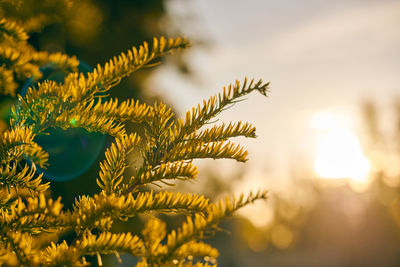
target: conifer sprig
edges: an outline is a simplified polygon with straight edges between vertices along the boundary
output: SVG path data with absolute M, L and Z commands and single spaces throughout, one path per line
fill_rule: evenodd
M 169 183 L 164 180 L 170 180 L 175 179 L 182 180 L 191 179 L 195 179 L 198 173 L 198 169 L 192 162 L 184 161 L 178 161 L 172 162 L 162 163 L 155 167 L 148 166 L 147 168 L 143 168 L 140 173 L 136 177 L 132 177 L 130 184 L 134 186 L 144 185 L 146 184 L 153 183 L 159 181 Z
M 40 70 L 40 67 L 50 64 L 55 68 L 66 71 L 76 71 L 79 64 L 79 61 L 74 57 L 70 57 L 60 53 L 51 54 L 47 52 L 38 52 L 25 41 L 10 45 L 10 42 L 0 42 L 0 67 L 7 71 L 7 76 L 2 75 L 9 80 L 10 78 L 9 72 L 13 72 L 12 82 L 13 84 L 24 83 L 27 79 L 31 79 L 34 81 L 41 78 L 42 74 Z M 6 93 L 12 96 L 15 96 L 17 88 L 13 86 L 0 90 L 0 92 Z M 15 89 L 12 92 L 11 89 Z
M 33 259 L 32 258 L 32 238 L 29 234 L 10 231 L 6 234 L 6 238 L 5 240 L 7 244 L 11 249 L 13 251 L 14 257 L 11 257 L 12 262 L 16 265 L 13 266 L 29 266 Z
M 96 195 L 92 198 L 84 196 L 79 199 L 76 203 L 73 215 L 76 219 L 77 225 L 84 227 L 84 226 L 95 225 L 98 218 L 109 216 L 113 218 L 125 218 L 132 217 L 141 213 L 148 213 L 153 211 L 164 212 L 181 212 L 185 213 L 204 212 L 210 207 L 209 200 L 205 197 L 193 194 L 186 194 L 164 191 L 156 193 L 152 191 L 137 194 L 135 197 L 131 194 L 118 196 L 116 195 L 104 195 L 102 194 Z
M 10 38 L 17 42 L 26 41 L 29 37 L 27 33 L 26 33 L 23 27 L 19 25 L 15 22 L 8 19 L 2 18 L 0 20 L 0 33 L 1 39 Z
M 14 80 L 14 75 L 13 71 L 9 70 L 2 66 L 0 68 L 0 94 L 3 95 L 14 95 L 16 90 L 18 86 L 16 82 Z
M 130 233 L 125 233 L 117 234 L 108 232 L 104 232 L 99 235 L 85 234 L 82 239 L 77 241 L 76 244 L 77 250 L 81 257 L 87 255 L 95 255 L 99 253 L 104 254 L 109 254 L 117 252 L 124 252 L 139 257 L 143 255 L 143 241 L 137 236 L 133 235 Z
M 31 158 L 33 162 L 42 167 L 46 167 L 49 155 L 49 154 L 33 140 L 35 135 L 30 127 L 26 127 L 22 125 L 23 126 L 17 126 L 10 130 L 4 132 L 1 137 L 0 144 L 0 164 L 7 164 L 11 162 L 11 161 L 18 162 L 20 161 L 23 154 L 27 157 Z
M 238 79 L 235 83 L 223 88 L 223 93 L 212 97 L 208 100 L 203 100 L 202 105 L 198 104 L 196 108 L 192 108 L 192 110 L 187 112 L 184 121 L 183 119 L 179 120 L 174 130 L 175 132 L 176 140 L 180 140 L 184 138 L 184 136 L 190 134 L 203 126 L 229 106 L 238 102 L 240 98 L 256 90 L 267 97 L 269 82 L 264 83 L 261 79 L 256 82 L 252 79 L 249 83 L 246 77 L 242 85 Z
M 109 117 L 113 117 L 116 121 L 120 122 L 124 122 L 131 121 L 129 122 L 139 123 L 144 121 L 149 113 L 151 109 L 147 104 L 141 103 L 137 100 L 129 99 L 118 104 L 118 99 L 112 99 L 102 102 L 94 99 L 86 105 L 81 105 L 76 108 L 78 110 L 82 110 L 81 113 L 88 113 L 98 115 L 103 115 Z
M 222 219 L 232 215 L 235 211 L 242 207 L 259 199 L 267 199 L 267 191 L 260 191 L 255 194 L 251 193 L 246 197 L 242 194 L 236 199 L 235 197 L 232 202 L 229 198 L 225 198 L 225 202 L 220 201 L 217 205 L 212 205 L 206 217 L 195 214 L 195 218 L 188 216 L 187 219 L 178 230 L 173 230 L 168 234 L 167 243 L 168 252 L 161 257 L 161 262 L 165 262 L 171 259 L 176 251 L 183 245 L 193 240 L 198 240 L 204 238 L 205 231 L 215 229 L 216 226 Z
M 172 257 L 178 259 L 183 260 L 189 257 L 186 255 L 190 255 L 189 259 L 193 259 L 197 257 L 201 259 L 205 258 L 203 257 L 208 257 L 214 259 L 218 258 L 219 254 L 218 250 L 210 245 L 203 242 L 197 242 L 193 241 L 187 243 L 183 245 L 177 249 Z
M 13 187 L 18 193 L 18 190 L 26 189 L 30 192 L 39 193 L 46 191 L 50 185 L 49 183 L 42 183 L 42 174 L 37 175 L 34 169 L 26 165 L 20 170 L 18 170 L 16 162 L 12 164 L 0 166 L 0 188 L 7 188 L 9 193 Z
M 1 228 L 1 232 L 6 233 L 12 229 L 17 229 L 22 232 L 39 233 L 42 229 L 46 229 L 48 225 L 52 223 L 52 221 L 49 217 L 56 217 L 60 215 L 61 210 L 62 206 L 60 198 L 55 201 L 51 198 L 46 200 L 45 196 L 41 194 L 37 197 L 29 197 L 23 201 L 20 197 L 11 210 L 0 210 L 1 216 L 0 222 Z M 34 223 L 39 227 L 32 227 Z M 41 228 L 39 225 L 45 226 Z
M 95 95 L 95 94 L 104 92 L 108 90 L 119 83 L 122 78 L 141 68 L 151 66 L 151 63 L 158 58 L 167 54 L 174 50 L 187 47 L 191 44 L 184 38 L 167 39 L 163 37 L 158 39 L 154 37 L 152 47 L 150 50 L 148 43 L 144 42 L 139 48 L 134 47 L 126 53 L 122 53 L 105 63 L 104 67 L 98 65 L 92 72 L 87 74 L 86 78 L 84 74 L 72 73 L 65 78 L 65 87 L 69 89 L 70 93 L 74 99 L 78 99 L 82 101 L 90 101 Z
M 116 139 L 116 142 L 112 144 L 110 148 L 107 149 L 105 155 L 106 159 L 100 164 L 100 169 L 99 178 L 97 179 L 97 183 L 107 195 L 120 192 L 118 190 L 123 178 L 123 174 L 125 170 L 129 165 L 127 164 L 128 156 L 139 143 L 141 139 L 135 135 L 137 134 L 131 134 L 120 138 Z
M 124 126 L 111 118 L 100 114 L 95 114 L 79 112 L 73 112 L 69 113 L 63 113 L 55 119 L 55 120 L 52 124 L 60 128 L 64 129 L 73 128 L 77 127 L 85 129 L 90 132 L 98 132 L 103 134 L 107 134 L 116 137 L 120 137 L 126 134 Z
M 186 143 L 195 142 L 209 142 L 224 141 L 230 138 L 241 136 L 246 137 L 253 138 L 257 137 L 255 133 L 256 128 L 250 124 L 246 122 L 246 124 L 240 121 L 236 123 L 229 123 L 227 126 L 224 122 L 222 125 L 216 125 L 210 128 L 205 129 L 199 132 L 195 132 L 187 136 L 182 142 Z
M 9 191 L 3 189 L 1 190 L 0 191 L 0 210 L 7 209 L 9 209 L 12 204 L 13 204 L 16 199 L 14 195 Z
M 45 266 L 70 266 L 83 267 L 88 265 L 81 257 L 80 253 L 74 248 L 70 248 L 65 240 L 59 244 L 51 243 L 42 254 L 42 261 Z
M 217 141 L 219 142 L 211 142 L 207 143 L 201 142 L 193 144 L 191 143 L 181 143 L 175 146 L 174 149 L 165 155 L 165 159 L 169 161 L 176 160 L 188 160 L 204 158 L 221 159 L 226 158 L 230 159 L 234 159 L 240 162 L 244 162 L 248 160 L 247 159 L 248 152 L 241 147 L 240 145 L 231 143 L 232 142 Z
M 20 100 L 20 104 L 14 113 L 14 121 L 25 124 L 34 125 L 34 129 L 38 133 L 45 131 L 48 127 L 59 127 L 63 128 L 80 127 L 93 131 L 109 134 L 113 136 L 120 136 L 125 133 L 122 125 L 118 123 L 128 121 L 139 122 L 143 121 L 150 109 L 147 105 L 129 100 L 118 105 L 115 100 L 107 101 L 103 104 L 98 98 L 103 98 L 98 94 L 102 94 L 117 84 L 122 78 L 143 67 L 149 66 L 152 62 L 174 50 L 189 46 L 189 42 L 185 38 L 166 39 L 162 36 L 160 39 L 154 38 L 152 49 L 149 49 L 149 45 L 145 42 L 138 49 L 134 47 L 126 53 L 122 53 L 108 62 L 103 67 L 99 65 L 92 72 L 85 75 L 77 72 L 69 74 L 65 79 L 63 84 L 47 81 L 39 84 L 37 89 L 29 88 L 24 98 Z M 66 60 L 62 55 L 52 55 L 60 61 Z
M 203 107 L 194 108 L 186 113 L 186 119 L 185 124 L 182 119 L 175 121 L 173 112 L 163 104 L 156 103 L 146 116 L 145 125 L 144 152 L 142 152 L 144 161 L 136 176 L 133 176 L 125 193 L 133 192 L 140 185 L 157 182 L 158 181 L 169 184 L 166 180 L 177 179 L 194 179 L 198 171 L 192 167 L 191 160 L 205 158 L 220 159 L 224 158 L 233 159 L 244 163 L 247 159 L 248 152 L 239 145 L 229 141 L 230 138 L 241 136 L 255 138 L 255 127 L 247 123 L 237 122 L 226 125 L 214 126 L 208 129 L 202 130 L 200 128 L 221 112 L 224 108 L 237 102 L 239 98 L 255 90 L 257 90 L 266 95 L 267 90 L 269 83 L 263 83 L 261 79 L 257 82 L 252 81 L 248 84 L 246 77 L 242 86 L 237 80 L 235 86 L 231 85 L 224 89 L 223 94 L 218 94 L 218 103 L 215 96 L 203 101 Z
M 222 93 L 212 97 L 187 112 L 185 118 L 176 120 L 173 111 L 161 102 L 150 105 L 133 100 L 107 99 L 107 91 L 125 77 L 140 69 L 158 64 L 160 57 L 190 45 L 185 38 L 155 38 L 150 46 L 145 42 L 141 45 L 117 56 L 87 74 L 76 73 L 79 62 L 76 58 L 59 53 L 38 52 L 27 43 L 28 36 L 24 28 L 31 28 L 32 22 L 21 25 L 8 19 L 0 19 L 0 93 L 15 96 L 18 89 L 29 78 L 33 85 L 19 96 L 18 103 L 12 110 L 11 129 L 4 131 L 0 137 L 0 265 L 11 266 L 88 266 L 85 256 L 96 255 L 101 266 L 101 255 L 127 253 L 139 258 L 138 267 L 173 266 L 211 266 L 219 255 L 217 249 L 200 241 L 216 230 L 219 222 L 240 208 L 259 199 L 266 199 L 266 192 L 262 191 L 248 196 L 225 200 L 215 204 L 201 195 L 177 192 L 144 190 L 143 186 L 151 184 L 161 185 L 173 185 L 173 179 L 184 180 L 196 179 L 198 171 L 192 160 L 203 158 L 221 159 L 226 158 L 243 162 L 247 160 L 247 152 L 238 144 L 231 143 L 230 139 L 239 136 L 255 138 L 255 128 L 247 123 L 239 122 L 212 126 L 203 130 L 217 115 L 253 91 L 266 95 L 269 83 L 245 79 L 242 85 L 239 81 L 225 88 Z M 53 200 L 49 191 L 50 183 L 42 183 L 42 175 L 36 173 L 36 165 L 45 168 L 50 155 L 34 141 L 35 135 L 44 134 L 52 127 L 65 129 L 77 127 L 114 136 L 116 141 L 105 151 L 105 160 L 100 163 L 100 170 L 97 182 L 101 190 L 97 195 L 78 197 L 72 209 L 63 209 L 61 199 Z M 139 235 L 112 232 L 115 221 L 125 221 L 140 214 L 152 214 Z M 167 223 L 155 217 L 160 213 L 174 213 L 187 215 L 186 220 L 179 229 L 167 232 Z M 63 82 L 45 81 L 35 84 L 42 74 L 40 67 L 51 66 L 68 74 Z M 131 165 L 131 155 L 137 151 L 139 165 L 131 178 L 127 180 L 124 174 Z M 145 129 L 126 134 L 126 122 L 140 123 Z M 72 241 L 61 240 L 61 234 L 69 230 L 76 234 Z M 62 1 L 50 1 L 58 6 Z

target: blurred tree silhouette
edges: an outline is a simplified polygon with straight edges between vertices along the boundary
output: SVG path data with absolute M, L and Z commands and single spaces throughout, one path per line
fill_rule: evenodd
M 365 101 L 363 105 L 363 113 L 366 131 L 366 145 L 368 156 L 372 165 L 372 172 L 373 180 L 372 189 L 376 196 L 378 202 L 382 204 L 387 210 L 398 227 L 400 227 L 400 98 L 395 97 L 391 107 L 391 114 L 387 114 L 388 110 L 383 116 L 377 105 L 372 101 Z M 386 126 L 382 124 L 389 124 Z

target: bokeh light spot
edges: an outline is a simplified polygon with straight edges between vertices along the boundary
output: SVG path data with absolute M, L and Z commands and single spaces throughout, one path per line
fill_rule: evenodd
M 280 249 L 287 249 L 293 242 L 294 237 L 292 232 L 290 228 L 282 224 L 277 224 L 272 228 L 271 237 L 271 241 L 275 247 L 279 248 Z

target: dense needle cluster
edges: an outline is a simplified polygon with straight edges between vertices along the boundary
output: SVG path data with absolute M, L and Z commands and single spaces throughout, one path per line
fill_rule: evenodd
M 186 180 L 195 179 L 198 171 L 192 160 L 203 158 L 221 159 L 225 158 L 243 162 L 247 161 L 247 152 L 240 145 L 231 142 L 230 138 L 240 136 L 255 138 L 255 128 L 248 123 L 234 122 L 228 124 L 214 125 L 211 120 L 220 113 L 254 90 L 266 95 L 269 83 L 245 79 L 225 87 L 223 91 L 189 110 L 183 118 L 177 120 L 170 108 L 161 103 L 150 105 L 130 99 L 123 101 L 107 98 L 107 92 L 123 78 L 144 67 L 152 66 L 158 63 L 159 58 L 174 51 L 188 47 L 190 43 L 184 38 L 155 38 L 150 46 L 145 42 L 110 60 L 103 66 L 99 65 L 90 73 L 86 75 L 75 72 L 79 62 L 73 57 L 36 51 L 26 43 L 28 36 L 23 27 L 16 22 L 2 18 L 0 22 L 0 94 L 13 96 L 17 94 L 19 80 L 38 79 L 41 75 L 39 68 L 49 62 L 70 73 L 62 83 L 47 80 L 29 89 L 13 108 L 10 129 L 2 133 L 0 140 L 0 266 L 88 266 L 85 256 L 97 254 L 98 264 L 102 264 L 101 255 L 110 254 L 128 253 L 138 258 L 137 266 L 214 266 L 219 251 L 201 240 L 216 230 L 219 222 L 240 208 L 258 199 L 266 199 L 265 191 L 234 197 L 215 203 L 201 195 L 167 191 L 168 187 L 177 179 Z M 92 132 L 98 132 L 115 137 L 115 142 L 105 151 L 105 160 L 101 163 L 97 183 L 100 191 L 92 196 L 83 195 L 77 198 L 73 209 L 63 209 L 61 199 L 52 199 L 49 195 L 52 186 L 43 180 L 35 166 L 46 168 L 49 154 L 35 142 L 35 136 L 43 134 L 51 127 L 65 128 L 80 127 Z M 125 220 L 140 214 L 149 214 L 148 219 L 141 233 L 112 233 L 113 221 Z M 178 229 L 167 231 L 166 223 L 156 217 L 158 212 L 183 214 L 187 218 Z M 129 160 L 133 152 L 139 152 L 141 159 L 135 175 L 126 178 L 126 170 L 130 167 Z M 128 122 L 142 123 L 145 133 L 127 132 L 124 125 Z M 67 231 L 74 231 L 77 237 L 71 242 L 60 238 Z M 147 185 L 159 185 L 159 191 L 149 190 Z

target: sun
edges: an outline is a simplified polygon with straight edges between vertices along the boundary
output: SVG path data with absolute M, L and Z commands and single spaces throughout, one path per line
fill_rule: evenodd
M 360 143 L 354 134 L 346 125 L 344 121 L 330 113 L 324 112 L 319 112 L 314 115 L 312 121 L 313 126 L 319 133 L 315 154 L 314 165 L 314 169 L 318 176 L 322 178 L 333 179 L 347 178 L 359 182 L 366 182 L 368 178 L 368 174 L 370 169 L 370 163 L 363 153 Z

